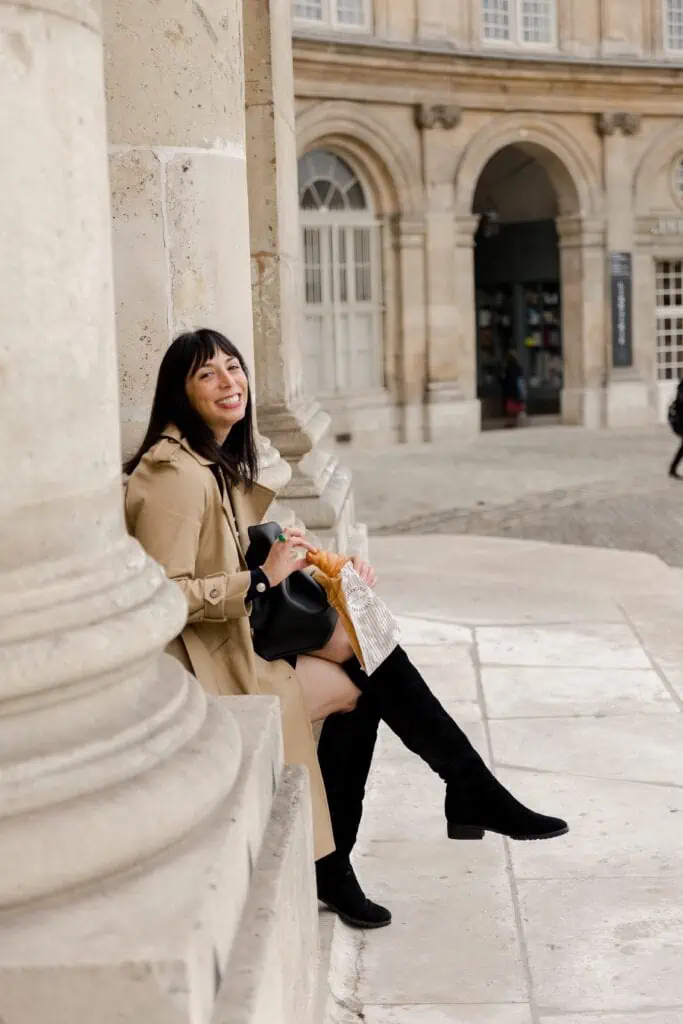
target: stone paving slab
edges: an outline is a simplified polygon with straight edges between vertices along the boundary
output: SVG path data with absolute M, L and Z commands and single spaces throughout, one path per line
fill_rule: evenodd
M 334 923 L 328 1024 L 683 1024 L 683 703 L 673 674 L 683 666 L 683 579 L 653 557 L 597 551 L 593 564 L 572 549 L 477 538 L 439 537 L 439 544 L 384 538 L 372 550 L 385 598 L 402 613 L 413 659 L 504 782 L 528 804 L 569 818 L 570 835 L 547 843 L 512 843 L 490 834 L 483 842 L 449 842 L 445 835 L 442 783 L 383 727 L 354 863 L 369 894 L 385 902 L 395 912 L 392 927 L 376 933 L 358 933 Z M 526 559 L 535 569 L 522 582 L 515 578 Z M 439 603 L 438 617 L 425 610 Z

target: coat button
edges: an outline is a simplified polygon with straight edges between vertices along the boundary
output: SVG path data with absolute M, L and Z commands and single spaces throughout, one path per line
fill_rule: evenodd
M 266 584 L 262 582 L 259 582 L 256 587 L 257 592 L 261 594 L 266 592 L 267 587 L 266 589 Z
M 212 599 L 216 599 L 219 597 L 219 593 L 220 593 L 218 589 L 215 588 L 210 591 L 210 596 Z

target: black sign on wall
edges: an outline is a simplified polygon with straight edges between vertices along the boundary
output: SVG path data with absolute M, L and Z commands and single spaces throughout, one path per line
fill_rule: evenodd
M 632 258 L 630 253 L 610 253 L 612 336 L 612 363 L 614 367 L 630 367 L 633 363 L 632 325 Z

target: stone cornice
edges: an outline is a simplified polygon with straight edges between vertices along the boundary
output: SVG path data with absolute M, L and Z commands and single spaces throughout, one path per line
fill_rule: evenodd
M 683 99 L 683 68 L 664 64 L 623 64 L 562 59 L 505 57 L 416 48 L 403 48 L 373 40 L 345 42 L 299 37 L 294 40 L 295 82 L 297 97 L 334 98 L 343 94 L 347 99 L 405 104 L 419 102 L 424 95 L 429 104 L 458 105 L 465 109 L 514 109 L 583 112 L 594 116 L 597 111 L 621 110 L 626 92 L 631 113 L 679 116 Z

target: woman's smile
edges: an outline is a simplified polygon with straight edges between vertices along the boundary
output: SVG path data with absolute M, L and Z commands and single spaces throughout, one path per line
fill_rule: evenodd
M 248 392 L 248 381 L 240 361 L 235 357 L 219 351 L 186 380 L 186 392 L 193 407 L 211 429 L 220 445 L 224 442 L 232 426 L 244 418 L 246 412 Z

